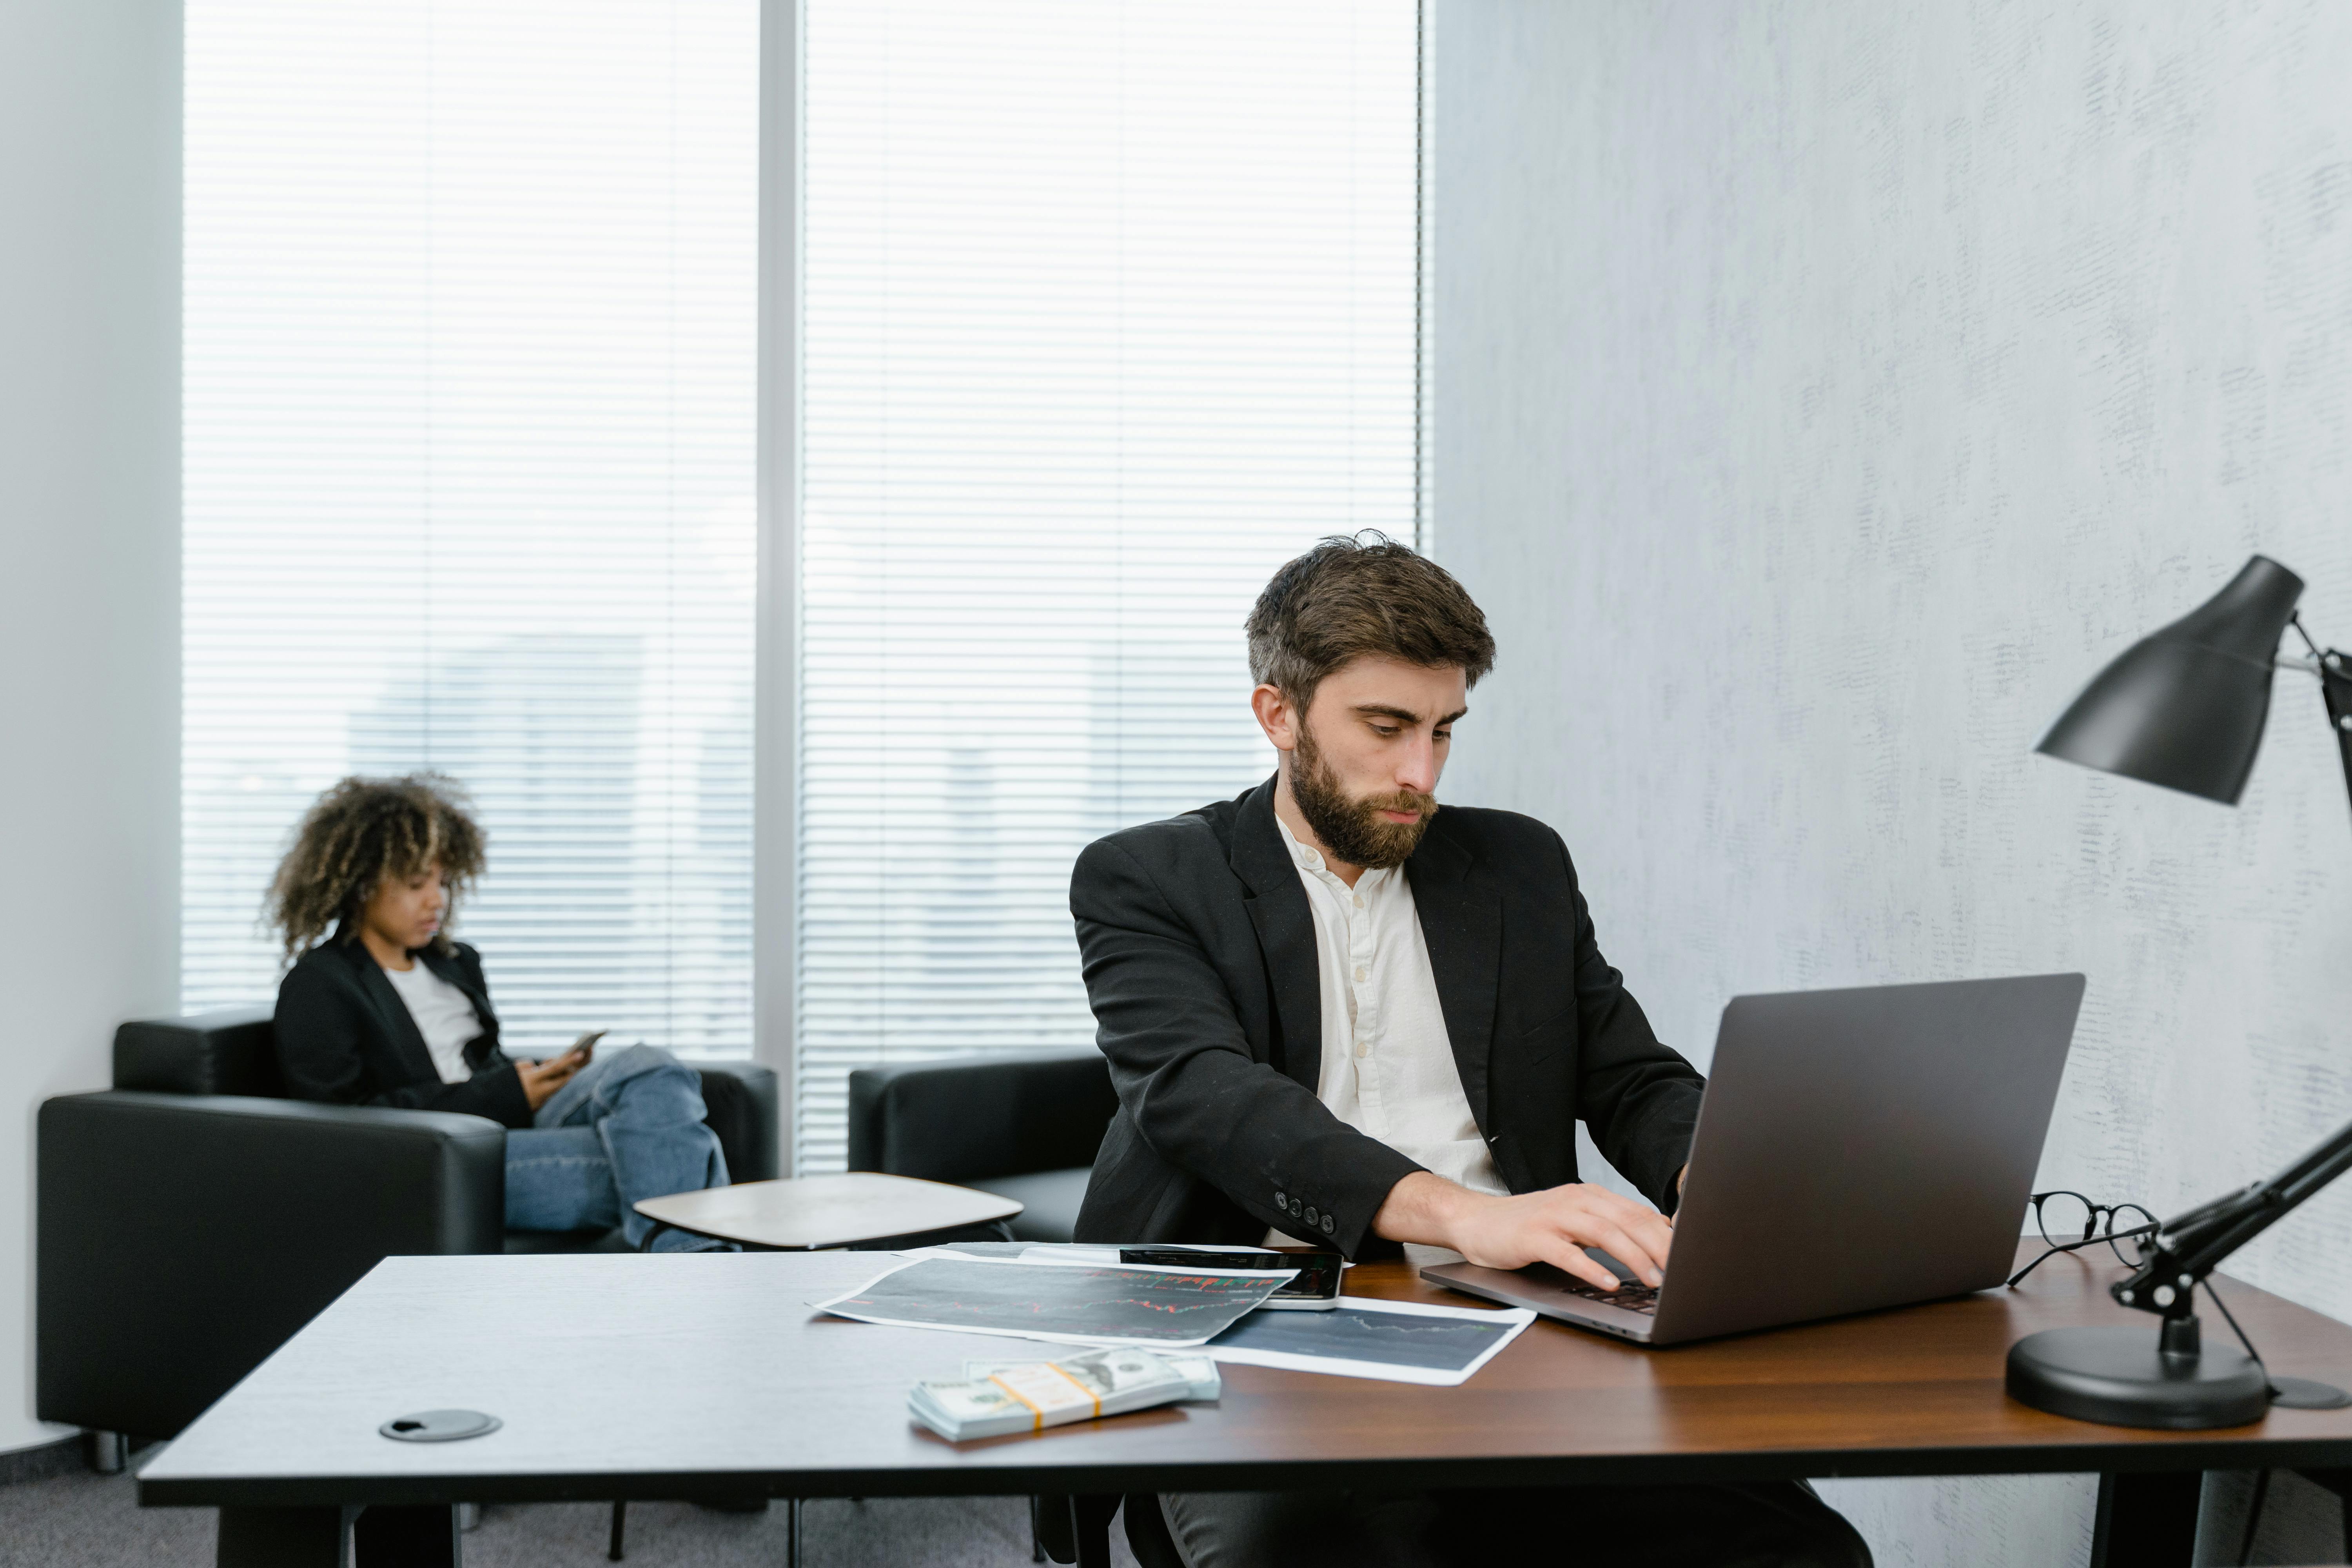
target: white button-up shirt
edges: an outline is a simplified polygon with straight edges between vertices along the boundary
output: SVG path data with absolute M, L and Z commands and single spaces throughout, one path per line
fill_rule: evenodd
M 1318 851 L 1297 841 L 1277 815 L 1276 825 L 1297 869 L 1312 911 L 1319 970 L 1321 1057 L 1317 1095 L 1339 1121 L 1388 1145 L 1440 1176 L 1480 1193 L 1507 1193 L 1469 1108 L 1454 1058 L 1412 889 L 1402 868 L 1365 870 L 1352 889 L 1328 868 Z M 1412 1247 L 1408 1257 L 1453 1258 L 1442 1249 Z M 1304 1232 L 1299 1239 L 1328 1245 L 1323 1237 Z M 1288 1239 L 1270 1230 L 1268 1246 Z

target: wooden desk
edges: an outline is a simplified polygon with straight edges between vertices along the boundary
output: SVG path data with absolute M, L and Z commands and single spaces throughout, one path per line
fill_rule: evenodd
M 2073 1423 L 2007 1401 L 2002 1358 L 2013 1339 L 2040 1328 L 2122 1319 L 2101 1289 L 2114 1271 L 2079 1256 L 2051 1260 L 2021 1289 L 1658 1352 L 1540 1321 L 1463 1387 L 1432 1388 L 1233 1365 L 1223 1400 L 954 1447 L 911 1422 L 903 1401 L 916 1377 L 956 1374 L 967 1355 L 1048 1352 L 1031 1343 L 850 1323 L 814 1315 L 803 1304 L 853 1287 L 891 1261 L 873 1253 L 395 1258 L 383 1263 L 204 1415 L 140 1475 L 142 1503 L 223 1509 L 223 1564 L 326 1563 L 350 1506 L 490 1500 L 1061 1493 L 1367 1485 L 1421 1487 L 2021 1472 L 2102 1472 L 2103 1560 L 2188 1563 L 2199 1473 L 2206 1468 L 2352 1468 L 2352 1411 L 2275 1411 L 2254 1426 L 2209 1433 L 2147 1432 Z M 2221 1288 L 2275 1371 L 2352 1384 L 2352 1328 L 2226 1279 Z M 455 1406 L 498 1415 L 502 1430 L 467 1442 L 411 1446 L 378 1437 L 377 1424 L 409 1412 Z M 1390 1264 L 1350 1271 L 1351 1293 L 1475 1306 Z

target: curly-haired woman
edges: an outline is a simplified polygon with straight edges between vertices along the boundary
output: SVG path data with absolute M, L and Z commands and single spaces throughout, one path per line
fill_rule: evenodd
M 290 1094 L 310 1101 L 464 1111 L 506 1125 L 506 1220 L 516 1229 L 565 1230 L 621 1225 L 633 1245 L 651 1227 L 630 1205 L 641 1198 L 726 1184 L 728 1172 L 716 1135 L 706 1126 L 698 1077 L 662 1049 L 639 1044 L 590 1064 L 584 1048 L 540 1062 L 518 1061 L 503 1053 L 478 953 L 446 934 L 450 910 L 484 867 L 484 837 L 450 781 L 425 773 L 392 780 L 345 778 L 310 808 L 277 874 L 269 906 L 292 963 L 281 983 L 275 1016 L 276 1051 Z M 696 1249 L 714 1245 L 677 1231 L 662 1232 L 654 1249 Z

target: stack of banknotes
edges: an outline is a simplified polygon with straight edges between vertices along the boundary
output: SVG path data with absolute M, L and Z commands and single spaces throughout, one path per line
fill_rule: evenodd
M 951 1442 L 1032 1430 L 1188 1400 L 1217 1399 L 1222 1388 L 1216 1363 L 1206 1355 L 1160 1352 L 1127 1346 L 1078 1352 L 1050 1363 L 968 1359 L 961 1380 L 926 1380 L 916 1384 L 909 1396 L 909 1409 L 918 1420 Z

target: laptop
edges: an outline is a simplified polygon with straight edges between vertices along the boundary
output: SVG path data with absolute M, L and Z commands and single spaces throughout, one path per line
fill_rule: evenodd
M 1647 1345 L 1665 1345 L 1960 1295 L 2000 1284 L 2011 1271 L 2085 983 L 2078 973 L 1737 997 L 1726 1008 L 1696 1129 L 1665 1281 L 1654 1291 L 1605 1253 L 1587 1249 L 1625 1284 L 1608 1294 L 1545 1264 L 1511 1272 L 1461 1263 L 1424 1268 L 1423 1277 L 1453 1289 Z

